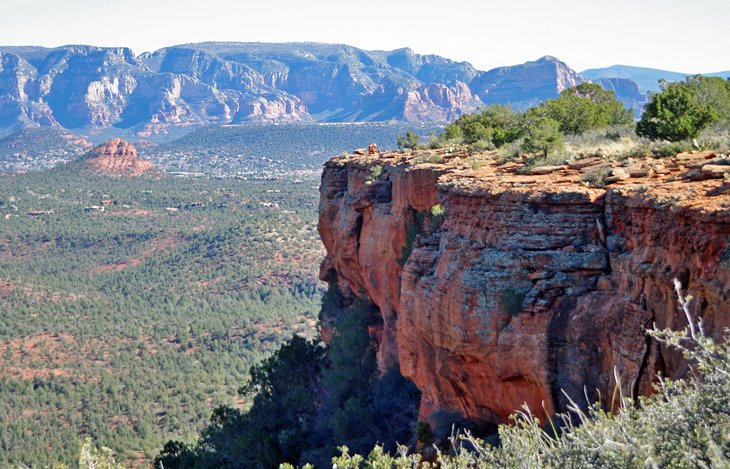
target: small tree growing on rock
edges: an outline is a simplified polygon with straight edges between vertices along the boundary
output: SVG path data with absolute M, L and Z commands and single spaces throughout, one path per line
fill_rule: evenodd
M 414 150 L 419 148 L 419 144 L 420 138 L 417 134 L 410 130 L 408 130 L 405 136 L 397 136 L 397 144 L 400 149 L 409 149 Z
M 527 151 L 540 154 L 546 159 L 550 153 L 561 150 L 564 146 L 564 140 L 559 128 L 559 123 L 553 119 L 546 113 L 544 108 L 535 107 L 530 109 L 521 116 L 520 122 L 520 126 L 524 141 L 522 148 Z

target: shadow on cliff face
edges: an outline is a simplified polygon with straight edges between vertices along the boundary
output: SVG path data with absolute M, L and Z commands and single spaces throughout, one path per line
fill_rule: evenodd
M 552 399 L 556 406 L 565 408 L 566 403 L 563 390 L 572 396 L 581 391 L 563 367 L 565 363 L 570 363 L 571 358 L 574 360 L 578 357 L 572 357 L 573 350 L 568 343 L 567 332 L 570 320 L 570 316 L 576 305 L 576 299 L 572 297 L 565 297 L 561 302 L 548 326 L 548 344 L 549 350 L 547 367 L 552 378 L 550 385 L 550 391 Z
M 690 368 L 681 353 L 657 342 L 647 331 L 675 320 L 677 307 L 669 300 L 673 293 L 668 278 L 636 277 L 630 281 L 621 298 L 616 302 L 614 289 L 604 290 L 595 288 L 578 296 L 565 295 L 555 309 L 547 329 L 549 350 L 547 364 L 551 399 L 557 412 L 566 412 L 569 406 L 577 406 L 584 411 L 597 402 L 606 410 L 614 409 L 619 395 L 634 398 L 653 394 L 660 376 L 678 379 L 686 377 Z M 663 268 L 662 277 L 676 278 L 686 291 L 691 282 L 691 273 L 687 270 L 673 272 Z M 626 272 L 619 271 L 613 281 L 621 283 Z M 703 317 L 699 309 L 697 317 Z M 700 297 L 699 305 L 705 301 Z
M 451 411 L 443 409 L 438 409 L 429 418 L 431 425 L 431 433 L 434 445 L 442 449 L 447 451 L 451 450 L 451 437 L 458 433 L 468 433 L 484 439 L 494 444 L 498 444 L 499 439 L 497 434 L 498 426 L 496 423 L 483 421 L 483 423 L 468 419 L 457 411 Z
M 643 332 L 653 324 L 653 315 L 644 304 L 638 306 L 627 300 L 624 305 L 614 306 L 614 317 L 608 320 L 604 317 L 606 305 L 610 299 L 610 293 L 602 291 L 594 291 L 580 297 L 565 295 L 556 308 L 547 330 L 549 351 L 547 366 L 550 378 L 550 394 L 556 412 L 565 412 L 570 405 L 577 405 L 583 412 L 598 401 L 605 409 L 612 408 L 612 393 L 620 390 L 626 395 L 638 395 L 640 386 L 650 386 L 651 377 L 647 377 L 650 366 L 663 368 L 663 363 L 657 347 Z M 636 362 L 632 361 L 631 366 L 615 362 L 614 354 L 620 350 L 623 342 L 628 340 L 635 345 L 630 351 Z M 634 327 L 626 328 L 625 322 L 629 322 Z
M 342 296 L 333 277 L 323 301 L 320 317 L 323 328 L 328 326 L 327 340 L 326 365 L 323 369 L 318 394 L 318 414 L 313 425 L 308 448 L 302 455 L 301 462 L 314 462 L 316 467 L 325 467 L 336 453 L 337 446 L 344 444 L 356 451 L 366 452 L 377 443 L 382 444 L 387 451 L 395 451 L 397 444 L 407 443 L 411 440 L 418 414 L 420 392 L 412 382 L 403 377 L 396 366 L 382 374 L 378 371 L 375 356 L 377 345 L 377 331 L 382 328 L 382 319 L 378 308 L 370 302 L 359 298 L 350 298 Z

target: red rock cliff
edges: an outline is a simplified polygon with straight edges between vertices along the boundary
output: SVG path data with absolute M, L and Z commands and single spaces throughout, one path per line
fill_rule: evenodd
M 477 422 L 503 422 L 525 402 L 540 416 L 543 406 L 549 413 L 566 408 L 561 390 L 581 401 L 585 388 L 592 399 L 613 393 L 615 368 L 625 393 L 649 393 L 658 371 L 673 377 L 686 371 L 680 356 L 647 338 L 644 332 L 650 326 L 681 328 L 687 324 L 677 304 L 672 281 L 676 277 L 693 296 L 693 315 L 703 319 L 707 330 L 717 333 L 730 325 L 730 186 L 722 171 L 705 171 L 710 155 L 685 155 L 614 170 L 620 180 L 604 189 L 587 188 L 579 179 L 588 164 L 618 165 L 594 161 L 532 172 L 544 175 L 517 175 L 513 163 L 501 167 L 487 158 L 477 171 L 462 157 L 442 153 L 434 157 L 387 154 L 383 157 L 351 156 L 335 158 L 326 164 L 322 178 L 319 229 L 327 252 L 320 275 L 348 297 L 361 296 L 378 307 L 383 323 L 374 330 L 381 370 L 395 365 L 422 390 L 421 412 L 425 418 L 438 409 L 456 411 Z

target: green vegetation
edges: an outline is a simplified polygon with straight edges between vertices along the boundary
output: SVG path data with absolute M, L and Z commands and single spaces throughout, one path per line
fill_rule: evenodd
M 414 164 L 429 163 L 435 164 L 442 163 L 444 160 L 443 156 L 436 154 L 426 154 L 415 157 L 413 161 Z
M 158 147 L 140 149 L 142 156 L 149 158 L 158 166 L 168 171 L 199 171 L 215 175 L 219 174 L 264 177 L 290 174 L 294 171 L 318 172 L 324 162 L 332 156 L 366 146 L 372 142 L 384 149 L 395 149 L 399 135 L 406 131 L 407 124 L 375 123 L 360 123 L 356 124 L 321 124 L 218 126 L 206 126 L 178 139 Z M 434 125 L 423 124 L 416 128 L 420 132 L 428 132 L 434 129 Z
M 430 232 L 434 231 L 440 227 L 444 220 L 446 215 L 446 210 L 441 204 L 437 204 L 431 207 L 430 212 L 429 222 Z
M 98 128 L 85 136 L 96 143 L 120 136 L 135 145 L 141 156 L 154 162 L 157 167 L 169 172 L 198 172 L 218 176 L 264 177 L 289 175 L 293 172 L 316 172 L 327 159 L 344 151 L 349 152 L 373 142 L 383 149 L 395 149 L 398 137 L 410 127 L 403 123 L 340 123 L 336 124 L 296 124 L 231 126 L 209 125 L 191 131 L 186 128 L 172 128 L 168 134 L 151 136 L 140 143 L 134 133 L 112 128 L 98 133 Z M 71 160 L 89 150 L 87 142 L 58 128 L 45 127 L 26 129 L 8 136 L 0 136 L 0 172 L 9 171 L 46 169 Z M 413 127 L 417 132 L 426 134 L 442 127 L 435 124 L 421 124 Z
M 688 141 L 683 141 L 673 142 L 669 141 L 671 142 L 666 142 L 660 145 L 656 145 L 654 149 L 652 150 L 655 155 L 661 157 L 668 157 L 676 155 L 682 152 L 688 152 L 692 151 L 695 147 L 692 143 Z
M 242 180 L 151 178 L 120 180 L 79 176 L 67 167 L 52 172 L 0 175 L 0 466 L 77 464 L 79 440 L 84 440 L 80 466 L 144 464 L 154 456 L 166 468 L 231 467 L 271 468 L 285 463 L 327 465 L 332 460 L 340 467 L 412 467 L 420 458 L 398 450 L 398 443 L 439 441 L 443 426 L 417 422 L 419 393 L 396 369 L 379 376 L 369 330 L 383 326 L 377 307 L 362 301 L 350 302 L 331 287 L 320 308 L 321 329 L 333 333 L 327 350 L 316 341 L 315 320 L 322 289 L 314 272 L 322 254 L 316 230 L 316 169 L 329 154 L 376 140 L 371 131 L 392 133 L 395 128 L 318 126 L 273 126 L 264 129 L 216 127 L 202 129 L 154 151 L 155 158 L 169 169 L 241 174 Z M 500 427 L 500 446 L 494 447 L 466 435 L 459 440 L 453 454 L 439 456 L 440 467 L 635 467 L 648 462 L 660 467 L 722 466 L 730 460 L 730 404 L 727 397 L 730 351 L 698 333 L 685 351 L 696 372 L 694 381 L 662 382 L 656 396 L 635 403 L 625 398 L 617 415 L 605 412 L 600 404 L 574 408 L 549 431 L 526 411 L 515 416 L 516 425 Z M 429 141 L 429 146 L 461 146 L 471 152 L 498 149 L 503 161 L 523 156 L 528 165 L 559 162 L 583 152 L 626 159 L 647 155 L 668 156 L 698 148 L 730 148 L 728 81 L 694 78 L 656 92 L 634 134 L 629 114 L 610 93 L 588 83 L 564 91 L 561 96 L 521 113 L 499 105 L 460 118 Z M 404 266 L 420 238 L 438 230 L 446 211 L 436 204 L 426 211 L 412 211 L 400 262 Z M 525 295 L 507 288 L 497 298 L 503 313 L 520 314 Z M 609 169 L 588 170 L 581 180 L 592 187 L 604 187 Z M 410 130 L 396 142 L 403 149 L 420 149 L 419 135 Z M 651 334 L 676 346 L 685 345 L 678 335 L 664 331 Z M 414 163 L 440 163 L 444 157 L 426 153 L 415 158 Z M 368 180 L 380 178 L 383 167 L 371 167 Z M 472 155 L 466 163 L 477 169 L 484 162 Z M 379 443 L 368 460 L 348 452 L 366 453 Z M 246 147 L 253 135 L 258 139 L 257 151 Z M 346 443 L 339 457 L 335 447 Z
M 402 267 L 406 263 L 414 247 L 414 244 L 418 236 L 424 233 L 424 224 L 426 217 L 426 212 L 420 211 L 413 211 L 413 218 L 412 222 L 407 224 L 405 244 L 402 249 L 401 256 L 398 262 Z
M 577 86 L 562 91 L 559 98 L 546 101 L 543 106 L 547 109 L 547 114 L 558 123 L 560 132 L 564 134 L 581 134 L 587 131 L 591 130 L 631 124 L 633 120 L 631 111 L 625 108 L 615 97 L 614 93 L 603 89 L 600 85 L 589 83 L 583 83 Z
M 324 360 L 322 348 L 296 335 L 272 356 L 259 365 L 250 368 L 250 383 L 240 391 L 245 394 L 255 395 L 251 410 L 246 412 L 227 406 L 218 407 L 210 418 L 210 425 L 201 433 L 199 445 L 195 446 L 176 441 L 169 441 L 155 461 L 156 468 L 161 462 L 165 468 L 202 467 L 219 467 L 236 462 L 235 467 L 274 467 L 283 461 L 298 459 L 307 446 L 307 438 L 317 412 L 314 394 Z
M 695 76 L 688 78 L 685 82 L 662 83 L 660 92 L 651 94 L 650 99 L 637 126 L 637 134 L 652 139 L 661 139 L 673 141 L 678 141 L 697 138 L 701 132 L 713 124 L 719 124 L 727 130 L 730 124 L 730 80 L 714 77 Z
M 95 446 L 92 439 L 87 437 L 84 441 L 80 450 L 78 465 L 82 469 L 123 469 L 123 466 L 116 461 L 113 455 L 113 451 L 109 448 L 104 447 L 98 448 Z
M 519 113 L 503 105 L 486 106 L 481 112 L 465 115 L 445 127 L 442 133 L 431 136 L 428 147 L 432 149 L 462 147 L 472 154 L 497 150 L 500 163 L 522 158 L 527 164 L 525 171 L 536 165 L 562 164 L 567 161 L 588 155 L 607 156 L 622 160 L 650 155 L 664 157 L 698 149 L 705 149 L 723 152 L 730 151 L 730 79 L 699 77 L 690 77 L 684 82 L 663 84 L 661 92 L 652 94 L 641 120 L 634 126 L 631 112 L 615 99 L 614 93 L 595 84 L 585 83 L 563 90 L 560 96 Z M 466 162 L 476 170 L 483 164 L 473 157 Z
M 478 170 L 482 168 L 486 165 L 487 161 L 484 157 L 477 155 L 470 156 L 464 161 L 474 170 Z
M 500 291 L 499 301 L 500 307 L 503 313 L 513 315 L 518 315 L 522 310 L 522 304 L 525 298 L 525 294 L 509 288 Z
M 487 148 L 492 147 L 499 147 L 507 143 L 515 141 L 520 137 L 520 131 L 519 114 L 507 106 L 497 105 L 487 106 L 481 113 L 469 114 L 462 116 L 452 123 L 446 126 L 442 134 L 435 139 L 436 146 L 447 146 L 453 144 L 467 144 L 473 146 L 479 144 Z
M 250 181 L 166 178 L 121 180 L 76 175 L 66 169 L 0 176 L 0 467 L 16 464 L 43 466 L 57 463 L 76 464 L 79 440 L 88 435 L 99 445 L 113 449 L 124 466 L 153 458 L 167 439 L 190 440 L 204 427 L 213 408 L 223 405 L 239 408 L 251 404 L 236 391 L 247 382 L 249 369 L 296 333 L 313 337 L 322 288 L 315 269 L 323 254 L 316 229 L 317 180 Z
M 405 244 L 402 249 L 400 258 L 398 261 L 401 266 L 405 265 L 413 250 L 418 236 L 424 234 L 430 234 L 439 228 L 445 217 L 446 209 L 437 203 L 428 210 L 419 211 L 413 210 L 412 221 L 406 225 L 406 235 Z
M 605 90 L 598 85 L 586 83 L 564 90 L 557 99 L 549 100 L 524 112 L 518 112 L 507 106 L 493 105 L 485 107 L 481 112 L 462 116 L 454 122 L 446 126 L 440 135 L 432 137 L 429 146 L 433 148 L 457 145 L 468 145 L 469 152 L 480 152 L 498 148 L 503 149 L 503 160 L 508 161 L 523 152 L 532 153 L 544 159 L 563 151 L 565 135 L 577 135 L 593 130 L 628 124 L 632 122 L 631 112 L 616 100 L 613 92 Z
M 519 136 L 519 125 L 518 114 L 509 107 L 500 105 L 487 106 L 481 113 L 463 115 L 453 123 L 446 126 L 442 135 L 446 141 L 470 144 L 478 142 L 488 142 L 497 147 L 516 140 Z
M 81 444 L 78 452 L 77 467 L 80 469 L 124 469 L 123 465 L 117 462 L 114 456 L 114 452 L 109 448 L 105 447 L 98 448 L 94 443 L 92 438 L 86 437 Z M 64 463 L 55 463 L 44 467 L 52 469 L 69 469 L 68 465 Z M 13 465 L 9 469 L 24 469 L 29 466 L 24 465 Z
M 424 444 L 429 445 L 433 443 L 432 434 L 431 428 L 428 422 L 423 421 L 419 421 L 416 426 L 416 432 L 415 430 L 417 441 L 418 441 Z
M 398 442 L 407 441 L 413 431 L 420 395 L 414 385 L 403 379 L 397 370 L 392 370 L 381 377 L 377 374 L 374 354 L 368 329 L 378 318 L 377 309 L 360 301 L 348 305 L 334 288 L 326 296 L 322 307 L 323 321 L 334 326 L 332 337 L 327 351 L 296 336 L 263 364 L 251 369 L 251 385 L 241 390 L 244 394 L 259 391 L 250 410 L 242 411 L 225 407 L 218 408 L 196 444 L 189 445 L 174 441 L 169 442 L 156 460 L 168 468 L 228 467 L 269 468 L 288 462 L 298 464 L 308 460 L 318 467 L 326 467 L 336 452 L 336 444 L 345 440 L 357 451 L 366 451 L 379 441 L 387 450 L 394 451 Z
M 370 167 L 368 176 L 366 178 L 367 181 L 374 181 L 378 179 L 381 175 L 383 170 L 383 166 L 381 165 L 375 165 L 375 166 Z
M 535 153 L 546 159 L 554 152 L 563 149 L 564 145 L 563 135 L 560 132 L 560 123 L 552 118 L 550 116 L 546 108 L 537 107 L 530 109 L 523 114 L 520 119 L 521 134 L 523 138 L 522 148 L 528 152 Z
M 19 170 L 50 168 L 63 161 L 67 161 L 89 150 L 89 142 L 66 131 L 56 127 L 43 127 L 39 128 L 27 128 L 0 138 L 0 172 L 10 169 Z
M 409 149 L 413 150 L 419 148 L 419 143 L 420 139 L 419 135 L 408 129 L 405 136 L 397 136 L 397 144 L 398 148 L 403 149 Z

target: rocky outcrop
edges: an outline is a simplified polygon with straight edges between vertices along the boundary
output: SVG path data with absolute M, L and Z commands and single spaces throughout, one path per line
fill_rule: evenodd
M 403 113 L 407 120 L 415 122 L 443 122 L 452 121 L 464 114 L 476 111 L 480 101 L 478 97 L 473 95 L 465 83 L 457 81 L 452 87 L 442 84 L 430 84 L 409 92 L 405 96 L 405 101 Z
M 486 155 L 477 166 L 463 155 L 439 152 L 429 155 L 339 156 L 326 164 L 322 178 L 319 229 L 328 254 L 321 265 L 321 278 L 350 298 L 361 297 L 378 308 L 382 321 L 370 329 L 378 345 L 377 356 L 382 371 L 398 364 L 403 375 L 413 380 L 422 392 L 421 413 L 425 419 L 438 410 L 454 411 L 483 424 L 503 422 L 526 402 L 538 416 L 566 409 L 565 393 L 580 402 L 613 395 L 616 375 L 625 395 L 650 393 L 658 374 L 677 377 L 686 372 L 686 365 L 678 354 L 644 335 L 650 326 L 681 328 L 687 323 L 678 306 L 672 279 L 678 278 L 686 292 L 692 293 L 692 312 L 713 335 L 730 326 L 730 187 L 726 172 L 708 179 L 691 176 L 705 166 L 723 166 L 706 154 L 680 155 L 673 159 L 641 161 L 612 172 L 626 174 L 602 190 L 581 183 L 582 175 L 599 167 L 620 165 L 598 158 L 524 175 L 519 163 L 500 166 Z
M 263 76 L 247 77 L 250 69 L 200 52 L 196 54 L 170 54 L 165 50 L 136 58 L 130 49 L 86 46 L 67 46 L 55 49 L 9 47 L 0 52 L 0 127 L 61 125 L 67 128 L 94 127 L 136 128 L 143 135 L 168 132 L 169 128 L 205 124 L 295 122 L 310 120 L 306 108 L 297 97 L 265 86 Z
M 18 56 L 0 51 L 0 128 L 8 128 L 42 126 L 59 126 L 46 102 L 35 101 L 31 98 L 34 93 L 34 80 L 37 79 L 37 74 L 33 67 L 26 61 Z
M 100 145 L 95 148 L 86 155 L 82 161 L 84 165 L 84 171 L 96 174 L 113 177 L 137 177 L 150 172 L 154 171 L 154 165 L 149 161 L 138 158 L 136 148 L 121 138 L 116 138 Z

